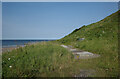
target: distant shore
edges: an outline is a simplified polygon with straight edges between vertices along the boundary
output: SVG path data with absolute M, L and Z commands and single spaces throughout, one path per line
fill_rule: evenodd
M 2 47 L 2 53 L 7 52 L 9 52 L 15 49 L 17 49 L 21 47 L 25 47 L 27 45 L 17 45 L 15 46 L 10 46 Z M 36 42 L 32 43 L 34 42 L 30 43 L 30 42 L 26 44 L 28 45 L 35 44 L 39 42 Z
M 9 51 L 13 51 L 11 50 L 18 48 L 16 47 L 9 47 L 5 48 L 2 48 L 2 53 Z
M 20 39 L 19 41 L 17 40 L 17 41 L 14 41 L 14 40 L 11 41 L 10 39 L 10 44 L 9 44 L 9 40 L 8 41 L 4 41 L 4 43 L 6 43 L 6 45 L 4 45 L 4 44 L 2 45 L 2 53 L 4 53 L 4 52 L 9 52 L 15 49 L 17 49 L 21 47 L 23 47 L 27 45 L 35 44 L 40 42 L 49 41 L 49 40 L 42 40 L 42 41 L 41 40 L 37 40 L 37 41 L 36 40 L 35 41 L 33 40 L 32 42 L 28 40 L 27 42 L 26 40 L 21 41 Z M 26 41 L 23 43 L 23 41 Z M 7 45 L 8 44 L 8 45 Z

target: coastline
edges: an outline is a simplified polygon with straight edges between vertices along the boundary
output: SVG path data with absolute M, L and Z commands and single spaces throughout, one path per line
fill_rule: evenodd
M 39 43 L 40 42 L 29 42 L 23 45 L 16 45 L 12 46 L 14 45 L 9 46 L 11 45 L 7 46 L 2 46 L 2 53 L 9 52 L 13 50 L 15 50 L 21 47 L 24 47 L 28 45 L 28 46 L 31 45 Z
M 15 49 L 17 49 L 21 47 L 25 47 L 27 45 L 21 45 L 17 46 L 19 45 L 16 45 L 12 46 L 7 46 L 3 47 L 2 45 L 2 53 L 9 52 Z
M 5 43 L 4 44 L 2 43 L 3 44 L 2 47 L 2 53 L 9 52 L 15 49 L 17 49 L 21 47 L 25 47 L 26 45 L 30 45 L 42 42 L 52 41 L 54 40 L 3 40 L 1 41 Z
M 8 52 L 13 50 L 17 48 L 18 47 L 5 47 L 7 48 L 2 48 L 2 53 L 4 53 L 8 51 Z

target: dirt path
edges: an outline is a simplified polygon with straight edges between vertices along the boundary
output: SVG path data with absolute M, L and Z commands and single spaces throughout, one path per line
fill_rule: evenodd
M 101 55 L 94 54 L 90 52 L 79 50 L 75 48 L 70 47 L 72 46 L 60 45 L 63 47 L 67 49 L 73 53 L 75 57 L 75 59 L 86 59 L 99 57 Z
M 96 58 L 100 56 L 101 55 L 94 54 L 90 52 L 84 51 L 74 48 L 71 47 L 73 46 L 60 45 L 63 47 L 67 49 L 72 52 L 76 60 L 77 59 L 85 59 Z M 80 69 L 80 72 L 77 74 L 73 76 L 76 77 L 87 77 L 94 76 L 96 74 L 96 70 L 92 69 Z

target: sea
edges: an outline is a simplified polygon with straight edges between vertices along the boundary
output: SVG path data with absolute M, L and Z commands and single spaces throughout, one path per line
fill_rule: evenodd
M 33 43 L 45 41 L 54 41 L 52 40 L 2 40 L 2 48 L 7 48 L 12 47 L 23 46 L 28 43 Z M 0 42 L 1 42 L 1 41 L 0 40 Z

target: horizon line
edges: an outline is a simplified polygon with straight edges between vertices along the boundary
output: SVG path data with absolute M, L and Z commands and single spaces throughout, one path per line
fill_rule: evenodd
M 2 2 L 119 2 L 119 0 L 0 0 Z
M 0 39 L 1 40 L 58 40 L 58 38 L 54 39 L 56 38 L 52 39 Z M 61 38 L 60 37 L 60 39 L 61 39 Z

